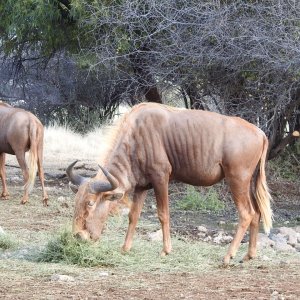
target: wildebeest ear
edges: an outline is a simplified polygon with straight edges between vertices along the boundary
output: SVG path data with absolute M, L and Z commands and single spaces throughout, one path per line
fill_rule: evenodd
M 69 181 L 69 186 L 72 191 L 76 194 L 78 191 L 78 186 L 73 184 L 70 182 Z
M 114 201 L 116 201 L 122 199 L 122 197 L 125 195 L 122 193 L 113 193 L 105 195 L 105 200 Z

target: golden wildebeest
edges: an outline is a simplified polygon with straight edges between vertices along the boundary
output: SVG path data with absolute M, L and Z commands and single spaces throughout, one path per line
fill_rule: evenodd
M 272 213 L 270 205 L 270 195 L 268 191 L 265 174 L 265 164 L 268 145 L 268 141 L 264 133 L 257 127 L 240 118 L 225 116 L 217 113 L 197 110 L 185 110 L 173 108 L 164 105 L 145 103 L 133 107 L 131 111 L 123 116 L 116 128 L 107 154 L 102 157 L 101 169 L 95 178 L 88 179 L 74 173 L 73 167 L 76 162 L 72 163 L 67 169 L 67 173 L 72 183 L 78 186 L 73 223 L 73 233 L 81 238 L 97 240 L 100 236 L 108 215 L 109 201 L 120 199 L 129 193 L 133 193 L 133 201 L 129 215 L 129 225 L 125 241 L 122 250 L 126 252 L 130 250 L 135 229 L 148 189 L 154 188 L 156 197 L 158 216 L 162 226 L 163 236 L 163 244 L 162 255 L 170 254 L 171 249 L 169 214 L 168 185 L 170 181 L 175 180 L 196 186 L 210 186 L 225 178 L 231 190 L 233 199 L 239 214 L 239 222 L 235 236 L 224 259 L 225 266 L 234 257 L 247 229 L 250 224 L 250 237 L 248 253 L 244 257 L 245 261 L 255 257 L 260 217 L 262 217 L 265 231 L 269 232 L 272 225 Z M 252 178 L 255 183 L 255 190 L 250 189 Z
M 5 153 L 15 155 L 22 170 L 25 183 L 24 194 L 21 203 L 24 204 L 28 201 L 29 193 L 33 187 L 37 171 L 37 169 L 41 183 L 43 192 L 43 204 L 47 207 L 48 196 L 44 186 L 44 174 L 42 166 L 43 152 L 43 135 L 44 133 L 43 126 L 39 120 L 31 113 L 22 109 L 15 108 L 3 102 L 0 102 L 0 176 L 2 180 L 3 191 L 2 191 L 1 197 L 6 199 L 9 195 L 6 184 L 5 163 Z M 29 169 L 27 166 L 24 153 L 30 150 L 29 159 Z

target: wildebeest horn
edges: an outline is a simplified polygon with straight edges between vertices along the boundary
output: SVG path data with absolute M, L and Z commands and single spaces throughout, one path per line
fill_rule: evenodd
M 75 161 L 67 167 L 66 171 L 67 175 L 71 182 L 73 184 L 77 186 L 78 186 L 90 179 L 85 177 L 84 177 L 74 173 L 73 170 L 74 165 L 80 160 L 77 160 Z
M 117 188 L 119 184 L 118 180 L 111 174 L 109 172 L 99 165 L 100 168 L 106 177 L 109 182 L 95 181 L 90 183 L 90 192 L 94 194 L 96 194 L 102 192 L 111 191 Z

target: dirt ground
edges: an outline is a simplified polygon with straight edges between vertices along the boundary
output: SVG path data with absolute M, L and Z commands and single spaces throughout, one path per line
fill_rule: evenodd
M 300 299 L 300 256 L 287 259 L 284 255 L 278 254 L 278 259 L 271 264 L 264 260 L 254 263 L 241 264 L 237 263 L 225 269 L 216 264 L 206 271 L 194 272 L 179 271 L 169 272 L 135 272 L 112 268 L 106 268 L 104 274 L 102 268 L 88 268 L 29 262 L 22 259 L 2 256 L 0 260 L 0 299 L 173 299 Z M 11 167 L 8 176 L 13 179 L 9 181 L 9 189 L 11 193 L 11 200 L 0 200 L 0 226 L 6 231 L 11 233 L 18 238 L 25 247 L 27 243 L 36 244 L 43 243 L 64 224 L 71 221 L 73 212 L 73 195 L 67 186 L 66 178 L 56 179 L 63 176 L 63 168 L 52 169 L 47 175 L 47 183 L 50 199 L 50 208 L 43 208 L 41 202 L 41 191 L 39 181 L 31 195 L 30 202 L 25 207 L 19 204 L 22 192 L 22 181 L 18 179 L 20 170 Z M 276 194 L 275 215 L 279 223 L 289 222 L 298 224 L 300 212 L 299 185 L 283 182 L 269 184 Z M 201 215 L 201 222 L 209 227 L 218 227 L 218 220 L 228 219 L 236 221 L 236 212 L 230 208 L 225 213 L 218 215 L 203 215 L 196 212 L 189 214 L 171 209 L 172 225 L 172 233 L 182 234 L 193 239 L 197 237 L 193 233 L 199 221 Z M 65 282 L 50 280 L 49 273 L 62 272 L 74 276 L 75 281 Z M 149 218 L 155 214 L 153 206 L 154 201 L 150 192 L 142 217 Z M 177 186 L 170 191 L 171 200 L 175 198 L 182 186 Z M 228 246 L 223 246 L 225 255 Z M 288 201 L 287 191 L 292 200 Z M 198 222 L 190 222 L 198 218 Z

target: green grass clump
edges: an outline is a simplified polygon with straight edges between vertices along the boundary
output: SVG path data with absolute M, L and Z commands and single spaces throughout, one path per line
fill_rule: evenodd
M 209 188 L 206 193 L 202 194 L 198 192 L 194 186 L 188 186 L 187 189 L 187 193 L 185 197 L 181 200 L 177 202 L 176 207 L 177 208 L 183 210 L 207 211 L 218 212 L 224 210 L 225 206 L 225 204 L 221 201 L 219 199 L 217 191 L 213 188 Z
M 88 267 L 99 265 L 105 266 L 109 266 L 113 265 L 105 260 L 106 253 L 107 249 L 97 247 L 97 243 L 88 242 L 80 241 L 73 237 L 72 232 L 65 229 L 57 236 L 48 242 L 46 246 L 39 255 L 37 260 L 41 262 L 53 262 L 55 263 L 63 261 L 71 264 L 75 264 Z
M 10 235 L 8 234 L 1 234 L 0 237 L 0 249 L 4 250 L 11 249 L 15 248 L 17 244 L 16 240 Z
M 169 255 L 161 258 L 159 254 L 162 249 L 162 242 L 158 241 L 149 241 L 137 235 L 134 240 L 133 247 L 129 253 L 122 254 L 120 249 L 124 239 L 123 232 L 107 230 L 100 241 L 95 243 L 79 241 L 73 237 L 70 231 L 64 230 L 50 241 L 39 254 L 37 260 L 39 262 L 44 262 L 63 263 L 77 265 L 85 267 L 104 267 L 117 268 L 131 272 L 137 272 L 160 271 L 164 272 L 185 271 L 193 271 L 206 270 L 218 264 L 224 254 L 222 247 L 208 244 L 203 242 L 184 241 L 172 236 L 173 252 Z

